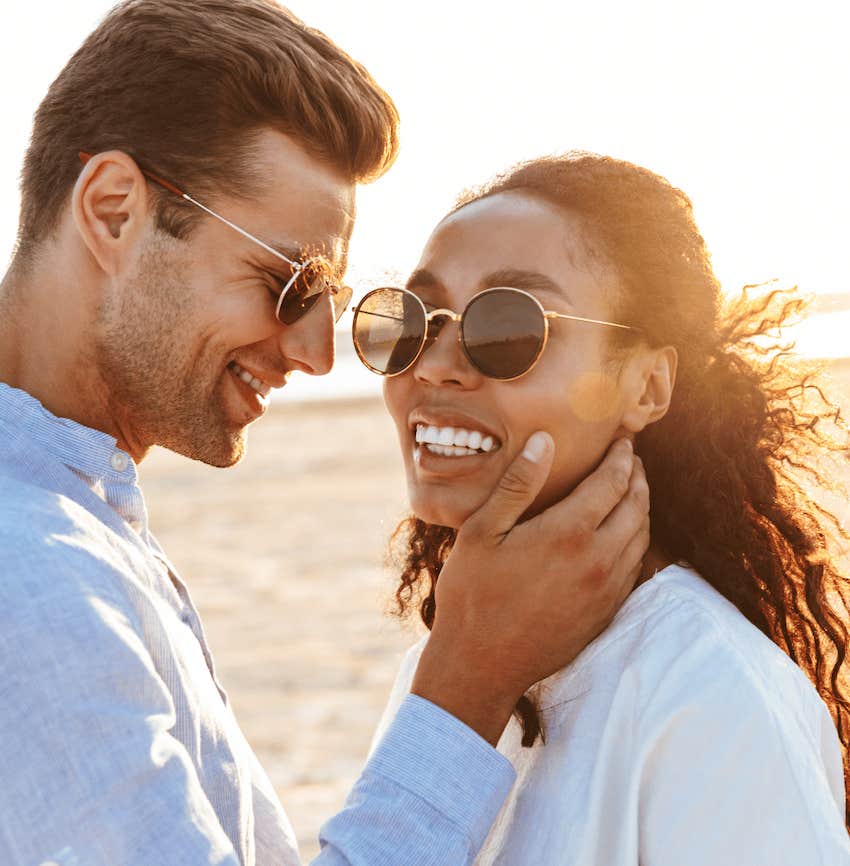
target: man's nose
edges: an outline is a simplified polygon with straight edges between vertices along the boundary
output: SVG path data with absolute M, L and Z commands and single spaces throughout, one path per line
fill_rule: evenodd
M 281 326 L 278 342 L 280 351 L 290 369 L 296 369 L 311 375 L 325 375 L 332 369 L 335 355 L 334 329 L 335 324 L 330 297 L 326 294 L 312 309 L 294 323 Z

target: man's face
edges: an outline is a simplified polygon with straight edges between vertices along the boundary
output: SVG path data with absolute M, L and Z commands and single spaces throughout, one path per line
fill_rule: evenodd
M 214 466 L 231 466 L 243 456 L 246 426 L 263 414 L 269 404 L 268 387 L 281 387 L 293 369 L 318 376 L 329 371 L 333 362 L 333 312 L 328 296 L 296 323 L 283 326 L 274 315 L 277 298 L 291 271 L 287 264 L 212 217 L 204 217 L 184 241 L 152 230 L 130 275 L 112 285 L 100 308 L 95 355 L 109 396 L 110 412 L 131 452 L 159 445 Z M 354 212 L 354 185 L 334 170 L 312 158 L 287 136 L 265 130 L 258 140 L 256 174 L 263 179 L 259 194 L 250 201 L 223 198 L 208 204 L 223 216 L 295 261 L 317 253 L 328 259 L 340 279 L 344 271 Z M 253 376 L 253 385 L 242 379 Z

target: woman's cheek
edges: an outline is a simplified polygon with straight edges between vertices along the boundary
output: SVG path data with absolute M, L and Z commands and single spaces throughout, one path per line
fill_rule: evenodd
M 566 395 L 566 402 L 569 409 L 578 421 L 589 424 L 600 424 L 613 420 L 619 411 L 620 395 L 618 381 L 605 371 L 593 370 L 580 373 L 569 384 Z

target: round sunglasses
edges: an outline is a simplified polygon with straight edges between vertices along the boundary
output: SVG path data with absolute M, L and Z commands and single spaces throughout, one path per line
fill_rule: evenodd
M 461 314 L 447 309 L 428 308 L 417 295 L 406 289 L 385 287 L 370 291 L 355 308 L 352 333 L 355 350 L 362 363 L 373 372 L 390 377 L 399 375 L 412 367 L 423 353 L 436 339 L 446 321 L 459 322 L 458 340 L 469 363 L 483 375 L 497 380 L 510 381 L 525 375 L 536 366 L 547 344 L 551 319 L 563 319 L 634 331 L 639 329 L 620 324 L 547 311 L 533 295 L 523 290 L 510 287 L 497 287 L 484 290 L 472 297 Z

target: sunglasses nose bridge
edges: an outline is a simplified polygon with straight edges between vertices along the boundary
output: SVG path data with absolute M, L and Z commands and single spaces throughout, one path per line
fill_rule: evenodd
M 461 325 L 462 315 L 447 309 L 436 309 L 428 312 L 426 319 L 427 333 L 417 360 L 417 376 L 424 380 L 439 384 L 454 383 L 467 383 L 470 374 L 475 374 L 474 368 L 470 363 L 463 346 Z M 456 335 L 443 335 L 445 326 L 452 323 L 458 325 Z M 437 344 L 441 336 L 445 337 L 443 341 Z
M 426 313 L 426 324 L 425 349 L 429 348 L 438 338 L 443 329 L 447 323 L 452 322 L 460 324 L 462 316 L 449 309 L 437 309 Z M 460 330 L 458 332 L 458 341 L 461 341 Z

